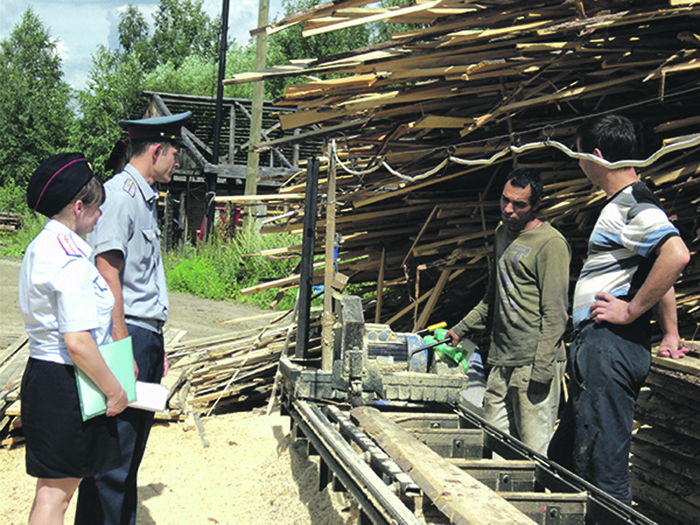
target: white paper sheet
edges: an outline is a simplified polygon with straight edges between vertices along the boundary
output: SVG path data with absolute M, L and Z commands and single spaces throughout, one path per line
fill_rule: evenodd
M 165 386 L 158 383 L 152 383 L 136 381 L 136 401 L 129 403 L 130 407 L 153 411 L 155 412 L 164 411 L 169 391 Z

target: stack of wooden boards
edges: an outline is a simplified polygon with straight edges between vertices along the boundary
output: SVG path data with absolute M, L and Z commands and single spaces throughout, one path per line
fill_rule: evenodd
M 206 415 L 231 408 L 232 404 L 258 403 L 269 397 L 273 387 L 279 359 L 285 348 L 293 353 L 295 344 L 294 331 L 296 323 L 289 324 L 290 311 L 278 313 L 263 329 L 232 330 L 230 335 L 209 337 L 181 342 L 187 332 L 179 330 L 167 330 L 164 335 L 170 370 L 162 382 L 170 391 L 166 410 L 156 414 L 156 419 L 163 421 L 182 421 L 192 414 Z M 27 336 L 23 336 L 12 345 L 0 353 L 0 446 L 8 447 L 23 441 L 20 418 L 21 402 L 20 382 L 28 356 Z
M 22 376 L 29 354 L 28 339 L 25 335 L 17 339 L 12 345 L 0 351 L 0 446 L 9 447 L 24 440 L 20 432 L 11 432 L 20 426 L 16 418 L 19 414 L 18 395 Z
M 623 113 L 637 124 L 644 158 L 665 145 L 700 132 L 700 37 L 697 32 L 700 3 L 653 0 L 643 2 L 557 1 L 521 1 L 477 2 L 450 0 L 420 1 L 404 7 L 366 7 L 370 0 L 347 0 L 324 3 L 253 32 L 273 33 L 303 25 L 303 35 L 312 36 L 365 23 L 383 23 L 398 30 L 386 42 L 337 56 L 301 57 L 290 65 L 236 75 L 225 83 L 248 82 L 282 76 L 300 78 L 278 102 L 299 110 L 278 116 L 284 129 L 299 128 L 298 140 L 323 134 L 338 141 L 336 232 L 340 235 L 339 268 L 354 283 L 369 283 L 364 288 L 367 318 L 391 324 L 396 331 L 411 331 L 441 320 L 452 322 L 480 299 L 489 262 L 492 234 L 500 219 L 499 198 L 504 178 L 515 165 L 540 171 L 548 193 L 541 213 L 565 234 L 573 249 L 572 278 L 576 277 L 586 253 L 586 240 L 605 197 L 590 186 L 574 159 L 551 147 L 504 155 L 486 165 L 464 165 L 455 160 L 488 159 L 505 148 L 551 140 L 573 147 L 576 128 L 590 115 L 611 111 Z M 658 196 L 694 253 L 697 246 L 700 154 L 697 146 L 664 156 L 639 172 Z M 693 260 L 678 288 L 682 328 L 689 337 L 698 322 L 697 265 Z M 321 166 L 317 255 L 323 252 L 326 200 L 330 159 L 324 156 Z M 303 211 L 263 228 L 263 232 L 302 231 Z M 284 183 L 279 194 L 300 195 L 306 191 L 303 171 Z M 292 278 L 279 282 L 280 288 L 294 286 Z M 316 283 L 322 282 L 322 268 L 318 268 Z M 280 146 L 272 141 L 259 148 Z M 369 296 L 379 290 L 382 300 Z
M 660 524 L 675 525 L 697 523 L 700 513 L 700 393 L 700 342 L 690 341 L 685 344 L 692 350 L 685 358 L 678 360 L 667 358 L 654 357 L 650 374 L 636 406 L 636 418 L 642 425 L 632 438 L 632 483 L 634 499 L 641 504 L 646 515 L 657 516 Z

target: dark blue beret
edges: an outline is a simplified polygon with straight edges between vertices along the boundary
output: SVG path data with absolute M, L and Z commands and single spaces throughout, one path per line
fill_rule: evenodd
M 92 168 L 83 153 L 77 152 L 55 154 L 43 161 L 30 178 L 27 189 L 27 203 L 30 208 L 48 217 L 52 217 L 63 209 L 66 205 L 70 203 L 80 190 L 93 176 Z
M 191 110 L 174 115 L 156 117 L 134 120 L 123 120 L 118 123 L 122 128 L 128 131 L 129 140 L 151 140 L 155 142 L 166 140 L 177 142 L 181 141 L 181 129 L 185 121 L 189 119 L 192 115 Z

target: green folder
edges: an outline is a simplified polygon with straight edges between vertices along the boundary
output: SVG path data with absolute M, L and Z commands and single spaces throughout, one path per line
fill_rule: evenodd
M 136 401 L 136 383 L 131 336 L 114 342 L 102 345 L 98 347 L 106 363 L 127 394 L 128 402 Z M 105 414 L 107 410 L 107 398 L 103 393 L 87 375 L 76 366 L 75 373 L 83 421 L 101 414 Z

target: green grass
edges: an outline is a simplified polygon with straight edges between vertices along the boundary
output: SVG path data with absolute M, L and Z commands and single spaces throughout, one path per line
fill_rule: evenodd
M 0 257 L 20 259 L 23 257 L 26 248 L 29 244 L 43 228 L 46 218 L 34 212 L 28 211 L 21 216 L 21 228 L 16 232 L 4 232 L 0 231 Z
M 258 235 L 251 233 L 238 232 L 232 239 L 223 240 L 217 232 L 212 236 L 212 240 L 197 248 L 189 244 L 164 255 L 165 272 L 169 290 L 217 300 L 234 300 L 267 309 L 273 304 L 280 309 L 288 309 L 293 307 L 296 295 L 295 289 L 283 293 L 276 289 L 267 290 L 248 295 L 241 295 L 242 289 L 254 286 L 263 281 L 278 279 L 292 274 L 299 261 L 299 258 L 269 260 L 255 254 L 268 249 L 296 245 L 300 243 L 299 235 L 284 234 Z
M 0 187 L 0 212 L 12 212 L 20 217 L 21 225 L 19 231 L 0 231 L 0 257 L 13 258 L 22 258 L 26 247 L 41 230 L 46 220 L 43 216 L 30 210 L 26 203 L 26 190 L 15 185 L 11 178 L 6 184 Z
M 300 235 L 284 234 L 263 235 L 239 232 L 230 239 L 223 240 L 218 232 L 211 236 L 213 240 L 200 246 L 188 244 L 163 255 L 166 278 L 169 291 L 175 291 L 216 300 L 232 300 L 264 308 L 293 309 L 296 296 L 296 288 L 282 292 L 277 288 L 241 296 L 241 290 L 268 280 L 274 280 L 291 275 L 300 261 L 300 257 L 270 260 L 254 255 L 268 249 L 298 245 L 302 242 Z M 28 245 L 41 230 L 46 220 L 43 216 L 27 210 L 25 206 L 20 230 L 16 232 L 0 233 L 0 257 L 21 259 Z M 313 302 L 320 304 L 321 298 Z

